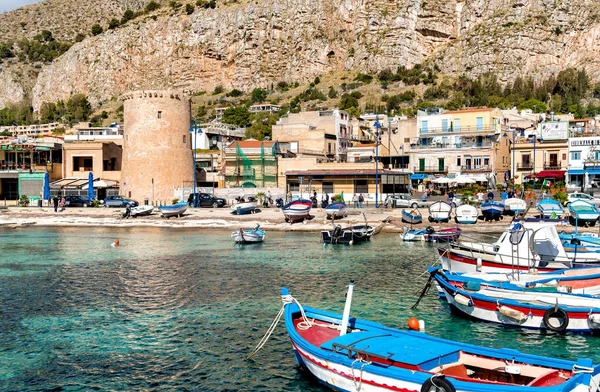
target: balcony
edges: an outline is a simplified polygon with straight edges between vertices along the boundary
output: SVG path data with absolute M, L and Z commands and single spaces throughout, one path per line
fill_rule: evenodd
M 533 163 L 531 162 L 523 162 L 517 164 L 517 170 L 533 170 Z
M 552 162 L 544 162 L 543 167 L 544 170 L 559 170 L 563 169 L 562 164 L 562 162 L 550 161 Z
M 423 166 L 425 167 L 415 166 L 413 168 L 413 172 L 416 173 L 447 173 L 448 171 L 448 166 L 440 167 L 439 165 L 436 165 L 432 166 Z
M 480 126 L 461 126 L 457 128 L 452 127 L 428 128 L 424 130 L 420 126 L 418 130 L 421 137 L 427 135 L 446 135 L 469 134 L 486 134 L 495 133 L 500 131 L 500 126 L 496 124 L 484 124 Z
M 466 172 L 464 173 L 473 172 L 487 172 L 491 171 L 491 166 L 489 165 L 465 165 L 461 166 L 461 172 Z
M 418 144 L 411 145 L 411 149 L 423 150 L 426 149 L 463 149 L 486 148 L 491 148 L 494 144 L 490 141 L 491 142 L 469 143 L 445 144 L 438 143 L 436 144 L 430 144 L 426 145 Z

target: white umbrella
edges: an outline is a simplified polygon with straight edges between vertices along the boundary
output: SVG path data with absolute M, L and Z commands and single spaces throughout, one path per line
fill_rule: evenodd
M 434 183 L 441 184 L 445 184 L 450 183 L 454 181 L 455 180 L 444 177 L 441 177 L 431 181 Z
M 462 175 L 458 175 L 454 180 L 457 184 L 474 184 L 476 181 L 470 177 Z

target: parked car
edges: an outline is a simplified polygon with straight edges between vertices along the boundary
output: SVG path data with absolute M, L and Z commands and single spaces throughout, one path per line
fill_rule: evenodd
M 198 207 L 207 207 L 218 208 L 223 207 L 228 203 L 225 199 L 217 197 L 211 194 L 205 193 L 196 193 L 196 202 Z
M 76 195 L 69 195 L 64 197 L 65 199 L 65 207 L 87 207 L 91 205 L 92 204 L 90 200 L 91 199 L 86 198 Z
M 600 198 L 597 198 L 584 193 L 576 192 L 568 195 L 568 199 L 564 203 L 565 206 L 576 200 L 583 200 L 600 207 Z
M 415 198 L 409 194 L 400 194 L 396 195 L 392 195 L 392 206 L 399 208 L 407 208 L 428 207 L 432 202 L 424 201 Z
M 139 205 L 137 201 L 125 198 L 125 197 L 116 195 L 118 196 L 107 196 L 105 200 L 104 201 L 104 206 L 107 207 L 125 207 L 129 205 L 131 207 L 135 207 Z

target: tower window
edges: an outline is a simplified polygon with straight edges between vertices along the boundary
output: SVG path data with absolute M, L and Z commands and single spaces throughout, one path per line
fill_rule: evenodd
M 183 135 L 183 142 L 185 145 L 186 141 L 186 135 Z
M 162 117 L 162 111 L 158 111 L 157 117 L 159 118 L 157 119 L 161 119 Z

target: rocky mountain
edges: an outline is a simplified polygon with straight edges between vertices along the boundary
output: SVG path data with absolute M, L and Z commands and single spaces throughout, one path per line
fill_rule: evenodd
M 173 9 L 165 5 L 153 14 L 145 14 L 116 29 L 88 38 L 77 44 L 51 64 L 42 67 L 30 94 L 36 111 L 42 103 L 66 98 L 75 93 L 86 93 L 93 105 L 109 100 L 130 89 L 161 88 L 182 88 L 192 92 L 209 91 L 218 85 L 245 90 L 255 87 L 268 87 L 280 81 L 303 83 L 328 72 L 345 69 L 372 74 L 386 68 L 428 62 L 437 64 L 444 74 L 474 76 L 487 72 L 496 72 L 502 81 L 509 81 L 518 75 L 532 75 L 541 79 L 568 67 L 585 68 L 594 82 L 600 80 L 600 2 L 593 0 L 263 0 L 247 3 L 218 3 L 215 9 L 197 7 L 190 16 L 181 8 Z M 147 2 L 131 0 L 92 1 L 48 0 L 43 3 L 25 8 L 51 10 L 54 2 L 80 9 L 78 3 L 87 4 L 98 16 L 97 23 L 115 13 L 118 18 L 127 7 L 141 7 Z M 19 78 L 0 68 L 0 86 L 10 86 L 11 91 L 18 91 Z M 54 18 L 70 19 L 66 8 L 51 12 Z M 9 101 L 14 95 L 1 88 L 0 103 Z M 24 11 L 18 10 L 0 16 L 10 19 Z

